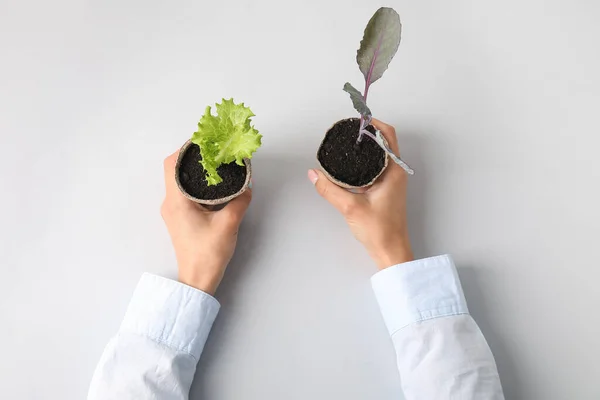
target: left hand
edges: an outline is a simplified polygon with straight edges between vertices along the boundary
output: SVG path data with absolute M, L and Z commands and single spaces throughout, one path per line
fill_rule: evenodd
M 252 195 L 249 189 L 218 211 L 208 211 L 198 204 L 184 197 L 177 185 L 175 179 L 175 167 L 179 151 L 165 159 L 164 164 L 166 195 L 161 208 L 161 213 L 170 235 L 178 263 L 179 281 L 209 294 L 214 295 L 223 277 L 226 268 L 233 255 L 236 246 L 239 226 L 250 203 Z

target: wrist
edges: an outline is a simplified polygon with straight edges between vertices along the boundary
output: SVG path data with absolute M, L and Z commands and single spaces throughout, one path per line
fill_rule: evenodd
M 379 270 L 382 270 L 395 265 L 413 261 L 414 257 L 411 247 L 410 242 L 407 240 L 384 249 L 380 250 L 375 254 L 372 257 L 376 264 Z
M 222 273 L 209 273 L 197 271 L 184 271 L 180 270 L 178 278 L 179 282 L 192 287 L 196 289 L 200 290 L 212 296 L 214 296 L 219 285 L 222 279 L 223 275 Z

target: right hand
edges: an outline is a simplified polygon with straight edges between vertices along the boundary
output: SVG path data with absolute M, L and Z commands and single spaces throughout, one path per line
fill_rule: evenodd
M 315 186 L 319 194 L 337 209 L 344 217 L 354 235 L 365 247 L 380 270 L 397 264 L 413 260 L 406 219 L 406 196 L 407 174 L 401 167 L 391 161 L 389 166 L 375 184 L 362 193 L 353 193 L 334 184 L 319 170 L 308 170 L 308 178 Z M 394 128 L 373 118 L 372 123 L 385 137 L 395 154 L 399 154 L 397 140 Z

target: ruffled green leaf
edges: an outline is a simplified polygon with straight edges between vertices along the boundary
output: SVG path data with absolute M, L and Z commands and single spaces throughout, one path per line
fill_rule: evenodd
M 251 119 L 254 115 L 250 109 L 242 104 L 234 104 L 233 99 L 227 100 L 223 99 L 222 104 L 216 104 L 217 116 L 212 115 L 210 106 L 207 107 L 198 124 L 198 129 L 193 135 L 191 141 L 199 146 L 202 159 L 200 161 L 207 173 L 206 178 L 209 185 L 215 185 L 223 181 L 217 172 L 217 168 L 222 164 L 230 163 L 234 161 L 239 165 L 244 165 L 244 158 L 251 158 L 254 152 L 260 147 L 262 135 L 251 125 Z

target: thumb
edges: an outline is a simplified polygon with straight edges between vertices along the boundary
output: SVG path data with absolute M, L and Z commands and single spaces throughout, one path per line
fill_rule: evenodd
M 318 193 L 344 215 L 357 201 L 357 196 L 333 183 L 320 171 L 314 169 L 308 170 L 308 177 L 315 187 Z

